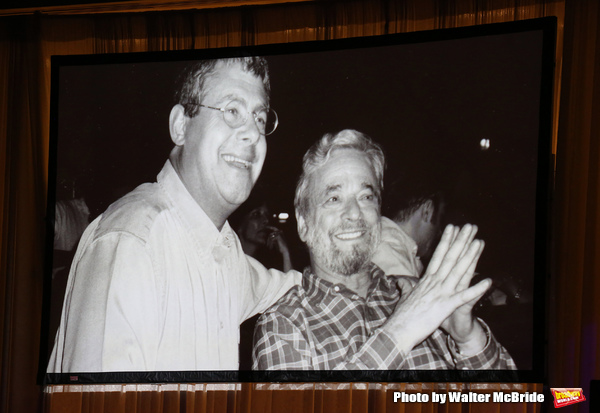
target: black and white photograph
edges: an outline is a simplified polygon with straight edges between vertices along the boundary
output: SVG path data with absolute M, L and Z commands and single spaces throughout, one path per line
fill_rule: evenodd
M 49 216 L 53 219 L 46 299 L 48 314 L 42 346 L 47 353 L 47 382 L 66 383 L 75 375 L 90 382 L 140 381 L 309 381 L 320 380 L 415 381 L 521 381 L 543 375 L 544 283 L 549 255 L 546 228 L 550 163 L 553 29 L 543 20 L 343 40 L 243 48 L 98 56 L 68 56 L 53 59 Z

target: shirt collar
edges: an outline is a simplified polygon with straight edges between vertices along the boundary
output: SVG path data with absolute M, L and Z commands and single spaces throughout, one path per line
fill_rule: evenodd
M 302 285 L 307 294 L 308 298 L 318 304 L 320 304 L 326 299 L 328 295 L 332 295 L 339 294 L 344 292 L 349 295 L 357 293 L 347 288 L 342 283 L 334 284 L 315 275 L 310 267 L 307 267 L 303 273 Z M 384 272 L 375 265 L 371 263 L 369 270 L 372 280 L 367 297 L 367 302 L 372 295 L 374 291 L 382 289 L 389 290 L 393 289 L 392 284 L 395 277 L 385 276 Z
M 215 245 L 222 243 L 227 244 L 234 237 L 233 232 L 227 220 L 220 232 L 212 221 L 193 198 L 186 188 L 169 160 L 167 160 L 163 168 L 157 176 L 157 182 L 167 196 L 175 212 L 186 225 L 190 232 L 196 239 L 200 247 L 208 251 L 212 250 Z
M 414 240 L 401 226 L 396 224 L 398 232 L 396 236 L 401 239 L 401 240 L 415 256 L 417 256 L 418 248 L 417 244 Z

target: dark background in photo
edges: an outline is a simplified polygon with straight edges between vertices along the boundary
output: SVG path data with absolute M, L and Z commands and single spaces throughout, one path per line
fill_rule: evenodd
M 297 270 L 310 263 L 304 247 L 297 237 L 293 206 L 294 189 L 301 170 L 302 156 L 311 145 L 325 133 L 351 128 L 365 133 L 384 147 L 387 163 L 383 212 L 394 211 L 395 199 L 423 187 L 444 191 L 446 201 L 445 224 L 476 223 L 486 247 L 477 269 L 478 277 L 492 277 L 495 287 L 475 310 L 510 352 L 520 370 L 533 369 L 535 297 L 544 294 L 543 285 L 535 284 L 536 214 L 545 207 L 536 197 L 538 186 L 550 177 L 538 175 L 541 148 L 549 148 L 549 142 L 540 142 L 540 98 L 542 94 L 542 62 L 543 30 L 535 30 L 455 39 L 343 49 L 266 55 L 271 73 L 271 107 L 279 114 L 279 128 L 267 138 L 268 150 L 259 184 L 268 197 L 272 213 L 288 212 L 289 220 L 276 223 L 285 233 Z M 178 72 L 189 62 L 183 61 L 67 65 L 60 67 L 56 126 L 56 201 L 84 197 L 93 218 L 111 203 L 143 182 L 154 182 L 172 147 L 168 124 Z M 48 346 L 51 350 L 60 314 L 68 267 L 65 263 L 53 284 Z

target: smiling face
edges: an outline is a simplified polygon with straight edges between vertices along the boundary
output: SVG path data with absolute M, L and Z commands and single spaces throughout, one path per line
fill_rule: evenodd
M 186 188 L 219 229 L 233 211 L 247 199 L 261 171 L 266 154 L 266 141 L 250 115 L 245 124 L 234 130 L 224 122 L 222 111 L 201 107 L 197 115 L 191 118 L 186 116 L 181 105 L 177 105 L 172 109 L 170 122 L 172 139 L 176 146 L 171 157 L 174 166 Z M 250 112 L 257 112 L 268 105 L 268 98 L 261 79 L 243 69 L 240 64 L 227 65 L 220 61 L 215 68 L 215 72 L 206 80 L 201 104 L 219 108 L 224 107 L 232 101 L 242 102 Z
M 380 239 L 380 202 L 376 195 L 377 182 L 374 172 L 365 155 L 354 149 L 337 149 L 332 152 L 328 161 L 310 176 L 310 192 L 309 211 L 306 217 L 298 217 L 298 226 L 300 238 L 309 246 L 313 269 L 316 273 L 320 272 L 328 274 L 348 276 L 358 273 L 369 264 Z

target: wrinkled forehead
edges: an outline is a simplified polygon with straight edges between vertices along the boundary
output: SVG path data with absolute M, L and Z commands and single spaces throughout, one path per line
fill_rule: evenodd
M 343 148 L 332 151 L 326 161 L 315 169 L 310 176 L 309 186 L 310 190 L 310 195 L 313 200 L 321 196 L 338 191 L 345 191 L 349 192 L 370 189 L 375 193 L 379 192 L 375 171 L 368 157 L 363 153 L 357 150 Z

